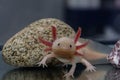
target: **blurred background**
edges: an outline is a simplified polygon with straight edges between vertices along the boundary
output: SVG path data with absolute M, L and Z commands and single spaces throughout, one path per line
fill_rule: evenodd
M 44 18 L 56 18 L 64 21 L 74 28 L 77 32 L 77 29 L 79 26 L 82 27 L 82 37 L 87 38 L 98 41 L 103 42 L 116 42 L 120 37 L 120 0 L 0 0 L 0 42 L 1 46 L 3 44 L 12 36 L 17 32 L 24 28 L 27 25 L 36 20 Z

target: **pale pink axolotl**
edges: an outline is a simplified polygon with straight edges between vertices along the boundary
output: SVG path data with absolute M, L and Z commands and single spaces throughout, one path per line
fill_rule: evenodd
M 72 66 L 69 72 L 67 74 L 66 73 L 64 77 L 68 77 L 72 76 L 73 78 L 73 74 L 74 72 L 76 67 L 76 63 L 83 63 L 86 67 L 86 71 L 95 71 L 95 67 L 84 58 L 83 57 L 84 55 L 81 51 L 81 53 L 77 51 L 80 49 L 85 47 L 89 42 L 90 41 L 88 41 L 84 43 L 79 44 L 81 45 L 77 45 L 79 37 L 80 37 L 81 33 L 81 28 L 79 28 L 74 39 L 69 38 L 67 37 L 63 37 L 59 39 L 57 39 L 56 34 L 56 27 L 52 26 L 52 30 L 53 42 L 49 42 L 45 40 L 44 40 L 40 37 L 39 36 L 39 41 L 46 45 L 47 46 L 49 47 L 44 50 L 46 51 L 50 51 L 50 49 L 53 53 L 46 55 L 38 64 L 40 67 L 42 64 L 43 68 L 45 66 L 47 66 L 46 61 L 51 58 L 55 57 L 56 58 L 60 61 L 66 64 L 71 64 Z

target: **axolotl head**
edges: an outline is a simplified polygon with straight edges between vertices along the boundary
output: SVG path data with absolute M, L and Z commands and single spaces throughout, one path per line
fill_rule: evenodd
M 58 39 L 54 41 L 52 46 L 52 50 L 54 53 L 55 54 L 59 57 L 66 58 L 72 58 L 73 57 L 75 52 L 76 52 L 76 47 L 73 39 L 65 37 Z
M 86 46 L 88 43 L 89 42 L 82 43 L 84 44 L 78 45 L 76 47 L 76 44 L 81 34 L 81 28 L 79 27 L 74 39 L 68 38 L 69 37 L 64 37 L 57 39 L 56 32 L 56 27 L 52 26 L 52 32 L 53 42 L 51 42 L 44 40 L 40 37 L 39 36 L 39 41 L 43 43 L 45 45 L 50 47 L 48 48 L 46 48 L 45 51 L 50 51 L 48 50 L 53 51 L 53 53 L 57 56 L 61 58 L 72 59 L 74 55 L 77 55 L 75 54 L 80 55 L 77 51 L 79 49 Z

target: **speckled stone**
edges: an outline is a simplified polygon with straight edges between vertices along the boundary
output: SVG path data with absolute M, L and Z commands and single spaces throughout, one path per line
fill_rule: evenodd
M 45 19 L 42 19 L 34 22 L 29 25 L 22 30 L 17 33 L 6 42 L 3 48 L 2 53 L 4 61 L 9 64 L 14 66 L 23 67 L 29 67 L 38 66 L 36 65 L 42 58 L 42 57 L 49 53 L 52 53 L 49 51 L 50 52 L 45 52 L 44 49 L 48 46 L 46 46 L 43 44 L 39 42 L 38 37 L 40 36 L 46 40 L 51 41 L 52 41 L 52 34 L 51 30 L 52 30 L 51 26 L 55 26 L 57 29 L 57 38 L 59 38 L 65 36 L 69 37 L 73 37 L 75 34 L 74 30 L 68 25 L 65 23 L 57 19 L 49 18 Z M 57 59 L 52 59 L 54 60 L 49 60 L 48 63 L 51 63 L 49 64 L 54 65 L 59 62 Z

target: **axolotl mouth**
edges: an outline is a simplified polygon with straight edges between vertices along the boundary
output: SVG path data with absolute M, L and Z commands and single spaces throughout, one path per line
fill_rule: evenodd
M 72 51 L 68 49 L 53 49 L 54 54 L 59 57 L 62 58 L 68 59 L 72 59 L 74 56 L 75 51 Z

